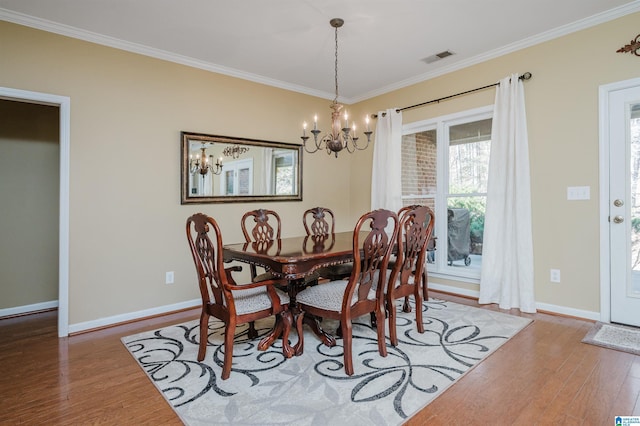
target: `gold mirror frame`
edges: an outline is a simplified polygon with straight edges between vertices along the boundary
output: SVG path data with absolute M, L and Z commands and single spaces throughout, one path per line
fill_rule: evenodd
M 302 146 L 293 144 L 252 139 L 196 133 L 181 131 L 181 204 L 195 204 L 266 201 L 302 201 Z M 211 157 L 210 166 L 214 166 L 218 159 L 223 163 L 219 174 L 200 175 L 198 171 L 192 172 L 195 155 L 202 151 L 202 147 L 208 150 L 207 155 Z M 294 173 L 285 180 L 286 186 L 281 185 L 282 180 L 277 180 L 279 169 L 276 159 L 288 158 L 287 173 Z M 251 165 L 250 175 L 237 173 L 238 163 Z M 237 182 L 239 174 L 248 180 L 243 185 Z M 238 187 L 244 188 L 244 193 L 238 193 Z M 235 189 L 236 193 L 228 194 L 229 189 Z M 236 176 L 232 184 L 233 169 Z M 275 193 L 283 188 L 285 193 Z M 194 179 L 203 179 L 196 184 Z

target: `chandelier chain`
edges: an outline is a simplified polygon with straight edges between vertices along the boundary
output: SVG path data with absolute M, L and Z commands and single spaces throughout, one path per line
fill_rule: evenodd
M 338 102 L 339 91 L 338 90 L 338 27 L 335 27 L 335 91 L 334 104 Z

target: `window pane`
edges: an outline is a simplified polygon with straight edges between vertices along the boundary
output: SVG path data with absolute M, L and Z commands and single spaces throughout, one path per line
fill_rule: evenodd
M 447 202 L 448 212 L 448 260 L 449 264 L 465 264 L 465 261 L 475 268 L 481 267 L 482 257 L 483 240 L 486 203 L 486 197 L 482 196 L 474 197 L 450 197 Z
M 640 104 L 630 105 L 629 137 L 630 147 L 629 145 L 630 167 L 630 183 L 631 191 L 630 198 L 631 202 L 630 206 L 631 216 L 631 239 L 630 244 L 631 248 L 632 286 L 630 293 L 635 295 L 640 294 Z
M 437 180 L 437 150 L 436 129 L 412 134 L 404 135 L 402 142 L 402 196 L 403 206 L 414 205 L 426 205 L 436 212 L 435 200 Z M 435 229 L 432 235 L 434 239 L 430 244 L 427 260 L 428 263 L 435 263 L 435 242 L 436 234 Z
M 402 192 L 404 205 L 417 204 L 423 204 L 422 197 L 427 196 L 433 197 L 436 192 L 437 175 L 436 164 L 437 153 L 436 136 L 436 130 L 430 130 L 403 136 L 402 145 Z
M 294 171 L 293 156 L 290 154 L 282 155 L 280 154 L 275 156 L 275 191 L 276 195 L 289 195 L 294 193 Z
M 486 193 L 491 133 L 491 119 L 477 121 L 449 127 L 449 194 L 478 193 Z
M 251 176 L 249 168 L 239 168 L 238 171 L 238 195 L 250 195 L 250 178 Z

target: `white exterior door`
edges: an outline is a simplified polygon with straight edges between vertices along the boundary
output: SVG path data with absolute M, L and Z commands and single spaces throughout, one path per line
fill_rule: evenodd
M 608 91 L 608 123 L 603 122 L 606 128 L 602 135 L 608 140 L 609 150 L 609 185 L 608 208 L 610 283 L 610 316 L 611 322 L 640 326 L 640 79 L 635 79 L 636 86 L 624 86 Z

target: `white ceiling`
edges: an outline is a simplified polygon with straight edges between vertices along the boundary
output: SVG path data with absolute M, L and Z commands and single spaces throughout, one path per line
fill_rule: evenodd
M 10 0 L 0 0 L 0 19 L 255 81 L 300 92 L 332 99 L 334 94 L 334 29 L 328 24 L 331 18 L 342 18 L 346 23 L 339 30 L 339 84 L 341 101 L 350 103 L 361 100 L 424 80 L 640 10 L 640 0 L 277 0 Z M 423 59 L 446 50 L 453 51 L 455 55 L 428 65 Z M 629 40 L 620 40 L 620 46 L 611 46 L 613 52 Z

